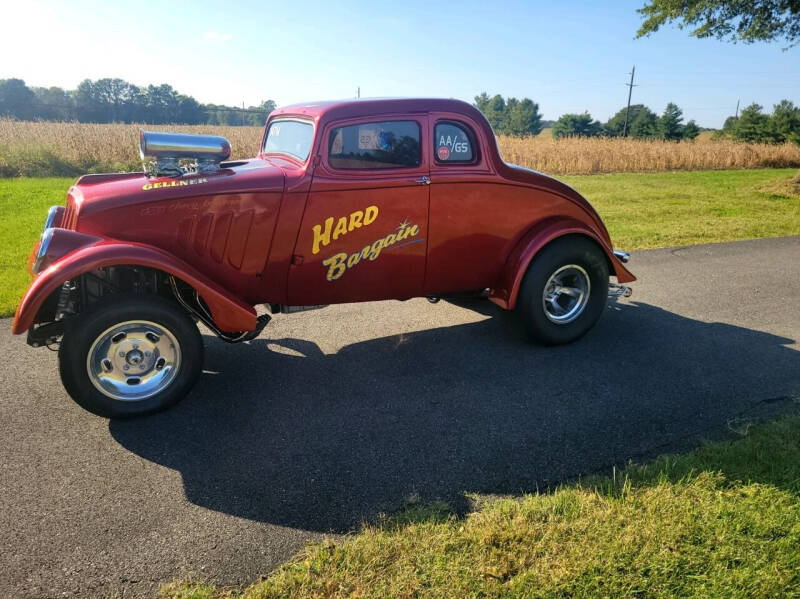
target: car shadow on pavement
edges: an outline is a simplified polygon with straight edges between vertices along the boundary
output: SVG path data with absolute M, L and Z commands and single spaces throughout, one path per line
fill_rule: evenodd
M 206 370 L 193 394 L 175 408 L 147 419 L 110 422 L 112 437 L 135 454 L 181 472 L 187 498 L 196 505 L 247 519 L 315 531 L 344 532 L 400 506 L 409 499 L 460 501 L 466 492 L 499 494 L 532 492 L 562 480 L 627 461 L 690 447 L 700 439 L 721 436 L 739 419 L 773 415 L 791 408 L 800 392 L 800 354 L 789 339 L 725 324 L 700 322 L 642 303 L 611 304 L 598 325 L 583 340 L 567 346 L 547 348 L 527 345 L 507 315 L 484 300 L 470 305 L 490 317 L 480 322 L 379 338 L 351 345 L 332 355 L 324 355 L 314 342 L 301 339 L 263 339 L 235 347 L 207 337 Z

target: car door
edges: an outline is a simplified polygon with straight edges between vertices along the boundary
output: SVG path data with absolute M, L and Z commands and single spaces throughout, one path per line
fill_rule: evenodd
M 480 289 L 491 286 L 503 264 L 507 239 L 497 233 L 504 223 L 514 221 L 514 215 L 505 213 L 499 200 L 503 193 L 484 150 L 490 142 L 481 136 L 481 127 L 461 114 L 431 113 L 428 119 L 432 134 L 431 143 L 429 234 L 429 251 L 426 276 L 425 296 Z
M 422 295 L 426 262 L 428 223 L 430 142 L 426 115 L 381 115 L 377 117 L 347 120 L 329 124 L 323 131 L 317 162 L 289 273 L 288 296 L 290 305 L 310 305 L 412 297 Z

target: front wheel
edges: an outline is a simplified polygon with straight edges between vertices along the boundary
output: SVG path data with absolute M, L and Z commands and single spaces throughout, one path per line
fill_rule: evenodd
M 583 335 L 596 323 L 603 311 L 608 295 L 609 272 L 606 257 L 600 248 L 589 239 L 569 236 L 557 240 L 544 248 L 531 262 L 522 284 L 517 305 L 517 309 L 521 316 L 528 334 L 534 340 L 547 345 L 564 344 L 575 340 Z
M 122 299 L 112 297 L 75 318 L 66 328 L 59 351 L 59 365 L 62 382 L 70 395 L 79 405 L 96 414 L 107 417 L 131 417 L 159 411 L 176 403 L 185 396 L 199 377 L 203 361 L 203 343 L 198 328 L 187 315 L 174 304 L 156 296 L 136 296 Z

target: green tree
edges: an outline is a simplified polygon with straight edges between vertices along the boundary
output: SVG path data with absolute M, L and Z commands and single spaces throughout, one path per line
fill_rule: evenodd
M 276 107 L 276 103 L 272 100 L 266 100 L 256 107 L 249 107 L 249 112 L 247 115 L 247 122 L 253 126 L 264 126 L 265 123 L 269 115 Z
M 659 132 L 661 138 L 670 141 L 676 141 L 681 139 L 683 135 L 682 114 L 682 110 L 676 104 L 669 102 L 659 120 Z
M 659 118 L 655 113 L 647 109 L 648 110 L 639 112 L 629 125 L 629 135 L 634 138 L 645 139 L 655 138 L 659 136 Z
M 680 28 L 692 28 L 691 35 L 699 38 L 714 37 L 735 42 L 777 41 L 782 40 L 794 46 L 800 39 L 800 3 L 796 0 L 650 0 L 645 6 L 637 11 L 644 19 L 637 33 L 637 37 L 646 36 L 659 30 L 664 24 L 676 22 Z
M 697 138 L 700 133 L 700 129 L 694 120 L 690 120 L 685 126 L 682 133 L 684 139 L 693 140 Z
M 736 141 L 753 142 L 755 143 L 767 141 L 767 125 L 769 117 L 762 112 L 762 107 L 756 103 L 752 103 L 741 111 L 740 115 L 731 128 L 731 135 Z
M 474 105 L 484 114 L 496 134 L 503 134 L 516 136 L 535 135 L 539 133 L 543 126 L 538 104 L 527 98 L 519 99 L 511 97 L 506 100 L 499 94 L 491 97 L 484 92 L 474 97 Z
M 177 122 L 188 124 L 199 124 L 205 122 L 206 117 L 204 109 L 197 100 L 189 96 L 179 95 L 177 109 Z
M 73 96 L 59 87 L 41 88 L 37 87 L 32 89 L 35 95 L 35 106 L 36 118 L 47 120 L 60 121 L 68 121 L 75 119 L 74 104 Z
M 169 84 L 162 84 L 158 86 L 149 85 L 145 92 L 145 100 L 147 108 L 147 122 L 159 124 L 173 123 L 177 121 L 178 115 L 179 98 L 177 93 Z
M 15 78 L 0 80 L 0 115 L 13 117 L 19 119 L 31 119 L 34 115 L 35 95 L 26 85 L 24 81 Z
M 587 112 L 580 114 L 564 114 L 557 120 L 553 126 L 552 133 L 553 137 L 557 139 L 567 136 L 573 136 L 586 137 L 599 136 L 602 132 L 602 125 L 597 121 L 592 119 L 591 115 Z
M 138 87 L 118 78 L 103 78 L 93 83 L 93 91 L 100 106 L 103 114 L 103 122 L 131 122 L 139 92 Z
M 501 95 L 497 94 L 490 99 L 488 105 L 487 105 L 485 114 L 495 132 L 506 133 L 506 104 L 504 99 Z
M 767 121 L 766 129 L 767 135 L 771 141 L 778 143 L 783 143 L 787 141 L 791 141 L 795 143 L 800 143 L 800 107 L 796 107 L 790 100 L 783 100 L 778 104 L 774 105 L 772 114 Z
M 655 135 L 656 131 L 650 131 L 647 125 L 651 122 L 655 122 L 657 116 L 647 106 L 640 104 L 630 105 L 630 110 L 628 116 L 628 134 L 634 137 L 650 137 Z M 623 107 L 612 117 L 607 122 L 604 126 L 604 134 L 610 136 L 623 136 L 624 131 L 627 107 Z M 634 134 L 634 129 L 633 124 L 639 120 L 638 134 Z
M 527 98 L 525 98 L 519 101 L 515 101 L 508 112 L 507 123 L 505 132 L 510 135 L 516 136 L 536 135 L 542 131 L 541 117 L 538 104 Z

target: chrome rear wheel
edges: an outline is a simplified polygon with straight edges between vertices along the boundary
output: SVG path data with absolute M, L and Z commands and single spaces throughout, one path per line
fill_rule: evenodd
M 557 324 L 566 324 L 572 322 L 580 316 L 588 303 L 591 292 L 591 280 L 585 269 L 577 264 L 570 264 L 561 267 L 552 274 L 545 285 L 542 297 L 543 308 L 548 319 Z
M 568 343 L 579 338 L 593 326 L 602 313 L 608 294 L 609 271 L 607 258 L 601 247 L 589 238 L 577 235 L 567 235 L 552 242 L 543 248 L 530 263 L 521 287 L 516 308 L 531 339 L 547 345 Z

